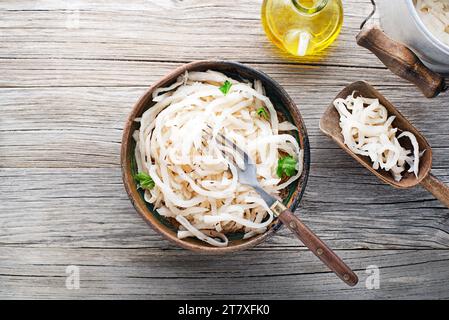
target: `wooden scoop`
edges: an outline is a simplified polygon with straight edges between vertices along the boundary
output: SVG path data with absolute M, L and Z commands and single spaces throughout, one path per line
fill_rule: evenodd
M 405 173 L 401 181 L 396 182 L 390 173 L 384 170 L 376 170 L 372 168 L 372 163 L 369 157 L 358 155 L 351 151 L 344 143 L 344 139 L 341 133 L 341 129 L 339 124 L 340 118 L 339 114 L 332 103 L 321 117 L 320 124 L 321 131 L 330 137 L 344 150 L 350 155 L 384 182 L 398 188 L 409 188 L 414 186 L 420 184 L 430 192 L 446 206 L 449 207 L 449 187 L 440 181 L 440 180 L 430 173 L 432 164 L 432 150 L 429 144 L 421 134 L 392 104 L 374 88 L 365 81 L 358 81 L 349 85 L 338 94 L 336 98 L 345 98 L 354 92 L 358 95 L 368 98 L 377 98 L 381 104 L 385 106 L 389 114 L 397 116 L 392 125 L 404 131 L 408 131 L 414 134 L 418 142 L 420 151 L 426 150 L 420 159 L 418 178 L 412 173 Z M 401 139 L 401 143 L 406 149 L 413 150 L 409 139 Z

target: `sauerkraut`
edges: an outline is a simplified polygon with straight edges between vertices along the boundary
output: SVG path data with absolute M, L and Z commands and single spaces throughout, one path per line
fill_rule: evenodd
M 340 125 L 345 143 L 351 151 L 357 154 L 369 157 L 373 164 L 373 168 L 377 170 L 382 169 L 390 172 L 396 181 L 400 181 L 406 171 L 413 172 L 418 178 L 419 170 L 419 161 L 422 154 L 419 150 L 419 146 L 415 136 L 411 132 L 405 131 L 396 136 L 398 129 L 392 126 L 396 116 L 389 116 L 386 108 L 376 99 L 365 98 L 361 96 L 356 96 L 354 92 L 345 99 L 339 98 L 334 101 L 334 105 L 340 115 Z M 409 138 L 414 151 L 408 150 L 401 146 L 399 139 L 404 137 Z
M 421 19 L 428 29 L 433 34 L 444 43 L 449 46 L 449 0 L 414 0 L 416 9 Z
M 251 187 L 238 183 L 237 169 L 229 159 L 223 156 L 214 138 L 218 133 L 222 133 L 250 155 L 256 164 L 258 180 L 265 191 L 277 196 L 279 192 L 301 176 L 303 165 L 303 153 L 296 139 L 287 132 L 298 129 L 289 122 L 279 122 L 277 114 L 260 81 L 250 82 L 238 81 L 218 72 L 208 70 L 204 72 L 191 72 L 179 77 L 174 85 L 154 91 L 153 98 L 156 104 L 143 113 L 139 121 L 141 126 L 133 135 L 136 142 L 135 155 L 138 172 L 148 174 L 154 183 L 152 188 L 144 190 L 145 201 L 153 204 L 160 215 L 174 219 L 179 223 L 178 238 L 195 237 L 214 246 L 227 246 L 229 233 L 242 232 L 244 239 L 264 232 L 274 219 L 273 214 L 259 195 Z M 294 157 L 297 161 L 296 174 L 281 181 L 276 173 L 278 161 L 281 153 Z M 212 127 L 212 138 L 205 140 L 204 129 Z M 261 117 L 256 111 L 261 108 L 265 108 L 267 117 Z M 225 83 L 226 91 L 222 90 Z

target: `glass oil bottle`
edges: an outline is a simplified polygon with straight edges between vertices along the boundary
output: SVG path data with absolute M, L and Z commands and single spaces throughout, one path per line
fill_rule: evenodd
M 343 22 L 343 8 L 341 0 L 264 0 L 262 7 L 262 22 L 265 32 L 269 38 L 275 45 L 293 55 L 300 56 L 313 55 L 329 46 L 336 39 L 340 32 Z

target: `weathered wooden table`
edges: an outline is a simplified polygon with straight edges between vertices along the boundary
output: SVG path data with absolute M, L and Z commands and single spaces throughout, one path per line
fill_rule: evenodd
M 434 173 L 449 183 L 449 100 L 447 92 L 436 99 L 426 99 L 412 86 L 393 75 L 369 52 L 356 46 L 354 38 L 360 23 L 372 8 L 367 0 L 345 0 L 345 24 L 339 39 L 320 59 L 300 60 L 283 55 L 265 39 L 259 20 L 261 1 L 173 0 L 58 1 L 12 0 L 0 3 L 0 298 L 255 298 L 259 299 L 328 298 L 449 298 L 449 211 L 423 189 L 395 190 L 379 182 L 319 131 L 318 124 L 321 113 L 340 89 L 352 81 L 365 79 L 378 88 L 426 135 L 434 150 Z M 354 288 L 347 287 L 331 273 L 287 231 L 283 230 L 265 243 L 249 251 L 223 257 L 199 255 L 174 247 L 149 228 L 133 209 L 122 186 L 119 158 L 122 127 L 133 104 L 150 84 L 182 63 L 211 58 L 237 60 L 266 72 L 285 87 L 297 103 L 308 127 L 312 152 L 311 176 L 298 214 L 356 270 L 361 282 Z M 367 267 L 374 265 L 380 269 L 380 288 L 366 287 Z M 68 266 L 78 267 L 81 287 L 66 286 L 67 276 L 74 275 Z

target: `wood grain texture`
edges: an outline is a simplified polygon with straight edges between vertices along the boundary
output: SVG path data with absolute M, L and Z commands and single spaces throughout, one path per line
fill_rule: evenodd
M 392 72 L 416 85 L 423 93 L 426 97 L 431 98 L 436 96 L 444 90 L 445 86 L 444 79 L 440 74 L 433 71 L 426 67 L 413 51 L 401 43 L 389 38 L 379 27 L 375 26 L 370 28 L 364 28 L 357 36 L 357 43 L 373 52 Z
M 46 169 L 33 168 L 29 169 L 0 169 L 0 204 L 2 208 L 2 220 L 0 226 L 0 245 L 10 245 L 23 243 L 32 246 L 95 247 L 172 247 L 169 243 L 153 232 L 136 213 L 127 197 L 123 187 L 119 168 L 52 168 Z M 340 169 L 325 169 L 312 166 L 311 173 L 305 195 L 298 213 L 306 224 L 334 249 L 449 249 L 448 211 L 424 189 L 398 190 L 379 183 L 377 179 L 362 168 L 355 168 L 347 171 Z M 267 242 L 260 247 L 298 247 L 298 241 L 285 229 Z M 444 176 L 441 169 L 435 171 L 449 183 L 449 175 Z
M 271 249 L 246 251 L 232 255 L 233 259 L 217 259 L 212 256 L 194 254 L 180 249 L 157 251 L 153 249 L 73 249 L 53 247 L 39 249 L 31 248 L 1 247 L 0 254 L 2 265 L 0 298 L 10 298 L 13 291 L 15 298 L 50 298 L 58 297 L 83 299 L 87 298 L 165 299 L 181 298 L 188 299 L 244 299 L 362 299 L 388 298 L 393 299 L 417 299 L 421 298 L 448 299 L 449 271 L 449 252 L 445 250 L 401 250 L 347 251 L 337 252 L 353 266 L 361 280 L 357 287 L 349 288 L 324 266 L 309 252 L 298 252 L 294 249 L 286 250 Z M 78 265 L 80 272 L 80 290 L 67 290 L 65 286 L 66 265 Z M 369 290 L 364 286 L 368 275 L 365 271 L 366 267 L 374 264 L 380 268 L 380 289 Z
M 237 0 L 226 2 L 218 0 L 188 0 L 114 1 L 110 4 L 105 1 L 44 1 L 21 1 L 20 6 L 9 3 L 0 3 L 0 30 L 2 38 L 0 56 L 12 58 L 36 58 L 49 57 L 63 59 L 91 59 L 169 61 L 186 61 L 218 58 L 248 62 L 278 63 L 282 61 L 296 62 L 304 60 L 289 57 L 273 47 L 266 39 L 260 23 L 260 11 L 262 0 Z M 343 30 L 337 44 L 328 51 L 309 63 L 348 65 L 352 66 L 356 59 L 367 65 L 378 67 L 383 65 L 370 55 L 364 54 L 363 50 L 358 50 L 354 38 L 359 25 L 372 8 L 369 2 L 351 0 L 344 4 L 346 12 Z M 74 22 L 79 17 L 79 23 Z
M 421 183 L 422 186 L 430 192 L 446 206 L 449 208 L 449 186 L 441 181 L 435 176 L 431 174 L 429 174 Z
M 359 280 L 355 273 L 341 258 L 335 251 L 330 248 L 306 225 L 300 220 L 300 218 L 278 201 L 274 205 L 270 207 L 276 215 L 279 215 L 280 220 L 305 246 L 344 282 L 351 287 L 356 285 Z
M 449 211 L 421 187 L 399 191 L 385 185 L 355 162 L 319 131 L 318 124 L 321 114 L 340 90 L 352 81 L 365 80 L 371 83 L 405 115 L 426 137 L 433 149 L 433 174 L 449 184 L 449 102 L 447 93 L 429 101 L 410 84 L 389 72 L 376 57 L 354 43 L 358 27 L 371 8 L 368 0 L 345 0 L 345 23 L 339 40 L 318 59 L 309 60 L 286 57 L 266 41 L 259 20 L 260 1 L 243 0 L 227 1 L 214 0 L 160 1 L 136 0 L 92 1 L 22 0 L 0 2 L 0 227 L 0 298 L 258 298 L 262 299 L 299 298 L 407 298 L 449 298 Z M 122 131 L 128 112 L 149 85 L 184 62 L 210 58 L 222 58 L 238 60 L 267 73 L 281 84 L 299 106 L 310 136 L 312 164 L 308 187 L 297 215 L 356 271 L 361 283 L 350 290 L 332 274 L 285 229 L 254 249 L 230 256 L 226 259 L 194 254 L 174 247 L 149 228 L 137 214 L 127 198 L 121 179 L 119 156 Z M 79 265 L 81 273 L 81 290 L 66 290 L 65 285 L 66 265 Z M 381 289 L 365 289 L 366 268 L 370 265 L 379 265 L 381 274 Z M 74 19 L 79 14 L 79 25 Z

